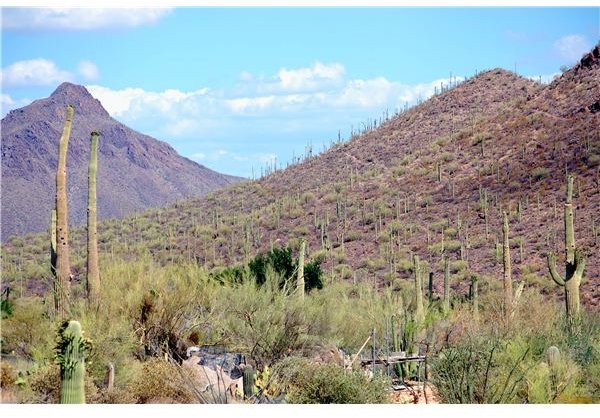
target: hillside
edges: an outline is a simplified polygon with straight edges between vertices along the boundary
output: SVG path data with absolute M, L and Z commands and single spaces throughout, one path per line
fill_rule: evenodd
M 75 112 L 68 154 L 68 186 L 70 223 L 75 224 L 85 223 L 87 191 L 87 165 L 89 157 L 89 137 L 92 130 L 99 130 L 101 134 L 99 155 L 100 173 L 98 181 L 99 219 L 118 217 L 152 207 L 159 207 L 179 199 L 202 195 L 212 190 L 228 185 L 241 179 L 215 172 L 181 156 L 168 144 L 137 132 L 111 118 L 98 100 L 94 99 L 84 87 L 64 82 L 48 98 L 37 100 L 25 107 L 11 111 L 1 122 L 2 140 L 2 241 L 14 234 L 45 231 L 48 227 L 50 211 L 54 204 L 55 177 L 58 154 L 58 145 L 68 104 L 74 104 Z
M 513 275 L 547 294 L 562 298 L 562 293 L 548 277 L 545 256 L 549 250 L 564 258 L 562 204 L 564 200 L 566 172 L 575 176 L 576 243 L 587 253 L 586 281 L 582 287 L 582 303 L 595 311 L 600 307 L 598 246 L 600 218 L 600 119 L 599 106 L 600 52 L 599 47 L 549 85 L 541 85 L 501 69 L 489 70 L 384 121 L 316 156 L 306 156 L 305 160 L 253 182 L 244 183 L 198 198 L 182 201 L 165 209 L 102 224 L 99 231 L 102 251 L 134 258 L 146 253 L 164 264 L 191 259 L 215 271 L 244 261 L 269 247 L 290 244 L 295 251 L 301 236 L 308 241 L 309 259 L 324 257 L 323 266 L 333 280 L 365 281 L 399 290 L 411 275 L 411 254 L 418 254 L 434 274 L 434 289 L 440 292 L 444 253 L 450 256 L 453 290 L 466 293 L 471 274 L 487 277 L 500 286 L 502 269 L 500 249 L 502 210 L 510 212 Z M 27 249 L 27 260 L 40 264 L 47 257 L 42 234 Z M 4 250 L 9 259 L 24 250 L 24 241 L 13 241 Z M 30 290 L 39 292 L 42 288 L 34 273 L 27 275 Z M 74 246 L 83 248 L 84 230 L 74 230 Z M 83 274 L 82 266 L 75 266 L 76 273 Z

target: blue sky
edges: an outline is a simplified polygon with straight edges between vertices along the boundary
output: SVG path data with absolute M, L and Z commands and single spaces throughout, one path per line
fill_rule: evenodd
M 302 153 L 309 142 L 318 150 L 336 138 L 340 129 L 343 137 L 362 122 L 432 94 L 434 88 L 451 76 L 470 77 L 478 70 L 500 67 L 528 76 L 550 80 L 563 65 L 571 65 L 599 40 L 600 8 L 226 8 L 187 8 L 167 9 L 64 9 L 2 8 L 2 115 L 35 99 L 48 96 L 63 80 L 82 84 L 101 101 L 113 117 L 135 129 L 170 143 L 179 153 L 218 171 L 247 177 L 275 158 L 281 164 Z

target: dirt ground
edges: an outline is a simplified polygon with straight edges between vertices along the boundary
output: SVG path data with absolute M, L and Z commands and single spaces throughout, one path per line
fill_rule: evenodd
M 391 394 L 391 401 L 395 404 L 439 404 L 440 402 L 435 391 L 431 384 L 425 385 L 425 392 L 423 389 L 423 383 L 411 382 L 407 382 L 407 388 L 400 390 L 393 390 Z

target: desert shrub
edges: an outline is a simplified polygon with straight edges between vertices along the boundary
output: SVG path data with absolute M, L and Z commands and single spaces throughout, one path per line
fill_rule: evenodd
M 215 318 L 219 321 L 222 333 L 232 349 L 247 353 L 259 367 L 270 365 L 300 348 L 305 341 L 305 332 L 306 326 L 303 313 L 294 295 L 288 296 L 279 290 L 279 276 L 267 272 L 266 283 L 258 288 L 254 283 L 248 282 L 236 287 L 225 287 L 218 293 L 213 301 L 212 310 L 219 315 Z
M 499 356 L 506 347 L 506 343 L 499 339 L 489 338 L 473 338 L 443 350 L 437 357 L 432 360 L 432 383 L 436 388 L 440 397 L 444 403 L 459 403 L 463 404 L 482 403 L 511 403 L 519 401 L 517 394 L 524 379 L 524 373 L 521 368 L 528 353 L 528 348 L 519 353 L 515 359 L 511 357 L 503 362 L 498 361 Z
M 233 267 L 222 267 L 213 269 L 210 273 L 210 277 L 215 280 L 221 284 L 238 284 L 243 282 L 248 276 L 248 272 L 242 267 L 235 266 Z
M 309 292 L 310 290 L 315 289 L 323 289 L 323 272 L 321 266 L 322 259 L 317 258 L 312 261 L 304 266 L 305 291 Z
M 281 362 L 274 370 L 276 384 L 286 395 L 286 400 L 291 403 L 298 404 L 362 404 L 383 403 L 388 400 L 387 389 L 390 383 L 384 376 L 376 375 L 372 380 L 360 371 L 346 371 L 343 367 L 333 364 L 318 364 L 306 359 L 295 357 L 290 357 Z
M 54 341 L 53 333 L 48 331 L 54 329 L 51 321 L 48 316 L 47 309 L 42 298 L 32 297 L 17 299 L 14 303 L 12 316 L 2 320 L 2 352 L 9 352 L 14 351 L 17 355 L 28 358 L 32 360 L 39 360 L 46 359 L 51 352 Z
M 146 403 L 178 403 L 182 404 L 195 403 L 197 400 L 187 383 L 181 375 L 176 365 L 161 359 L 154 358 L 142 364 L 141 369 L 127 387 L 129 392 L 135 403 L 141 404 Z
M 564 403 L 567 401 L 583 397 L 582 389 L 578 384 L 580 377 L 580 372 L 578 367 L 571 359 L 567 358 L 561 353 L 560 359 L 554 364 L 550 365 L 545 361 L 540 361 L 529 370 L 526 376 L 527 389 L 526 398 L 529 403 Z
M 52 362 L 41 365 L 36 365 L 25 379 L 25 387 L 20 394 L 22 400 L 26 403 L 59 403 L 60 399 L 60 388 L 61 384 L 60 371 L 60 367 L 55 362 Z M 97 396 L 97 389 L 88 373 L 84 374 L 84 390 L 86 403 L 95 403 Z
M 17 375 L 16 371 L 8 362 L 4 360 L 5 361 L 0 361 L 0 388 L 5 390 L 13 385 L 16 379 Z
M 99 390 L 95 403 L 102 404 L 135 404 L 137 400 L 131 392 L 126 388 L 115 387 L 115 388 L 108 389 L 104 388 Z
M 344 236 L 344 242 L 349 242 L 356 241 L 362 239 L 363 235 L 363 233 L 359 230 L 349 230 Z
M 547 168 L 543 167 L 536 167 L 531 173 L 532 177 L 536 180 L 540 180 L 548 176 L 549 171 Z

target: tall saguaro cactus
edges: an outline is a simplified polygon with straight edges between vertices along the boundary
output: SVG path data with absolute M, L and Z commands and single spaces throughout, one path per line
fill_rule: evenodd
M 444 257 L 444 283 L 443 306 L 443 312 L 448 313 L 450 309 L 450 299 L 449 295 L 450 289 L 450 285 L 449 259 L 446 254 Z
M 422 292 L 422 274 L 419 257 L 416 255 L 414 255 L 413 260 L 414 265 L 415 281 L 416 306 L 415 317 L 416 321 L 419 325 L 419 326 L 423 323 L 424 319 L 423 295 Z
M 471 278 L 471 298 L 473 313 L 474 320 L 477 321 L 479 320 L 479 314 L 478 291 L 478 278 L 475 274 Z
M 66 183 L 67 173 L 66 166 L 68 145 L 72 124 L 74 109 L 72 105 L 68 105 L 67 110 L 66 119 L 59 145 L 59 152 L 58 165 L 56 177 L 56 215 L 57 219 L 56 230 L 57 243 L 56 244 L 56 268 L 55 293 L 55 306 L 57 314 L 61 318 L 65 316 L 69 309 L 70 287 L 71 273 L 70 264 L 68 234 L 68 220 L 67 197 Z
M 304 256 L 306 244 L 305 240 L 302 240 L 300 246 L 299 258 L 298 262 L 297 281 L 297 291 L 300 299 L 304 299 L 305 284 L 304 271 Z
M 57 244 L 56 229 L 57 218 L 56 213 L 56 209 L 52 209 L 51 217 L 50 236 L 51 234 L 50 253 L 50 265 L 52 277 L 56 280 L 56 248 Z
M 504 288 L 504 316 L 506 320 L 509 320 L 513 309 L 513 294 L 512 275 L 510 251 L 509 230 L 508 214 L 504 211 L 503 218 L 503 258 L 504 280 L 503 286 Z
M 85 363 L 86 342 L 83 338 L 80 323 L 72 320 L 64 323 L 59 331 L 59 336 L 57 348 L 57 360 L 60 366 L 61 383 L 60 396 L 60 404 L 81 404 L 85 403 L 84 385 Z
M 87 282 L 88 304 L 95 305 L 99 302 L 100 288 L 100 278 L 98 260 L 97 223 L 96 183 L 98 160 L 99 133 L 96 131 L 91 132 L 91 144 L 88 177 L 88 187 L 87 228 L 88 232 L 87 243 Z
M 564 213 L 565 235 L 566 259 L 565 277 L 561 277 L 556 268 L 556 258 L 554 253 L 548 253 L 548 265 L 551 278 L 560 286 L 564 287 L 566 306 L 566 313 L 568 321 L 571 327 L 580 319 L 580 298 L 579 291 L 583 278 L 586 261 L 580 249 L 576 248 L 574 232 L 574 214 L 572 201 L 573 183 L 573 176 L 568 176 L 566 198 Z

